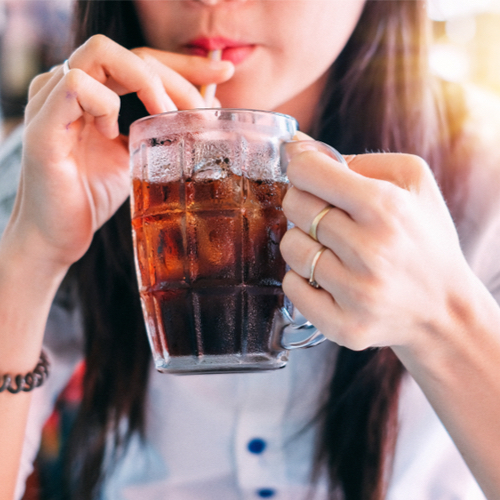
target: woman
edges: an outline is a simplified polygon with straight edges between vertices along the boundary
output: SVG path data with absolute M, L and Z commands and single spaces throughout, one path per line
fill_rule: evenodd
M 249 497 L 378 499 L 385 498 L 484 498 L 471 472 L 487 497 L 500 496 L 497 411 L 500 310 L 493 296 L 499 269 L 493 256 L 500 232 L 494 190 L 499 174 L 491 146 L 471 134 L 461 97 L 433 81 L 426 72 L 426 16 L 420 1 L 191 1 L 79 2 L 77 16 L 77 47 L 65 68 L 59 67 L 33 81 L 26 113 L 22 172 L 18 198 L 0 246 L 2 314 L 0 373 L 27 373 L 37 363 L 50 305 L 71 265 L 65 286 L 77 289 L 85 334 L 86 367 L 83 398 L 67 450 L 64 498 L 228 498 Z M 216 82 L 221 106 L 278 110 L 297 117 L 302 130 L 348 154 L 350 172 L 314 150 L 294 155 L 288 170 L 293 187 L 285 197 L 284 210 L 296 227 L 282 240 L 282 253 L 291 267 L 283 289 L 300 310 L 333 341 L 294 355 L 285 370 L 265 374 L 178 378 L 150 372 L 150 358 L 133 275 L 128 210 L 124 202 L 128 194 L 127 138 L 118 131 L 119 96 L 135 92 L 149 113 L 205 106 L 197 87 Z M 0 394 L 1 449 L 20 455 L 30 395 Z M 0 482 L 4 498 L 11 497 L 19 461 L 2 452 Z M 441 194 L 425 162 L 407 154 L 365 154 L 368 150 L 420 154 L 431 166 L 457 222 L 462 245 Z M 121 114 L 122 132 L 136 114 L 136 103 L 125 102 Z M 314 268 L 319 290 L 307 284 L 312 262 L 323 244 L 326 248 Z M 308 235 L 313 219 L 328 205 L 333 205 L 317 226 L 317 242 Z M 211 62 L 202 57 L 211 48 L 223 48 L 227 61 Z M 45 390 L 34 392 L 34 413 Z

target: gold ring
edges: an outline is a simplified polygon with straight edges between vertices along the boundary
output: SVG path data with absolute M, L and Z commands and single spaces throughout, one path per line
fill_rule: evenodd
M 66 59 L 63 64 L 62 66 L 63 72 L 64 77 L 70 70 L 69 63 L 68 59 Z
M 332 205 L 327 205 L 322 211 L 317 214 L 312 223 L 309 232 L 309 236 L 316 241 L 318 241 L 317 234 L 318 225 L 322 219 L 333 207 Z
M 315 255 L 312 261 L 310 272 L 309 285 L 317 289 L 321 287 L 320 286 L 316 281 L 314 277 L 315 268 L 319 259 L 322 254 L 326 249 L 326 247 L 322 246 Z

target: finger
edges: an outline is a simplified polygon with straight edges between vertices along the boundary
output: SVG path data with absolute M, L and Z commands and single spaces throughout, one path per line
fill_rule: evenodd
M 402 154 L 398 153 L 378 153 L 354 156 L 349 162 L 349 166 L 351 170 L 369 178 L 387 181 L 395 185 L 408 191 L 419 191 L 423 184 L 425 179 L 429 174 L 432 176 L 428 164 L 421 158 L 415 155 Z
M 56 70 L 45 73 L 38 75 L 31 81 L 28 92 L 28 100 L 32 99 L 41 89 L 47 86 L 50 81 L 55 81 L 51 88 L 57 84 L 58 79 L 54 79 L 57 69 Z
M 144 47 L 131 50 L 142 58 L 152 57 L 163 65 L 168 67 L 188 80 L 193 84 L 199 86 L 213 83 L 217 84 L 222 83 L 228 80 L 233 76 L 235 68 L 233 64 L 229 61 L 220 61 L 198 56 L 191 56 L 158 50 Z
M 353 155 L 344 155 L 350 169 L 366 177 L 390 182 L 406 190 L 418 189 L 422 184 L 422 179 L 430 174 L 432 175 L 429 165 L 421 158 L 415 155 L 396 153 L 374 153 L 376 154 Z M 298 131 L 294 137 L 295 141 L 314 140 L 309 136 L 302 132 Z
M 360 174 L 365 177 L 374 179 L 379 183 L 384 182 L 400 189 L 388 189 L 387 193 L 393 198 L 387 196 L 379 201 L 382 208 L 386 200 L 389 204 L 389 209 L 392 202 L 393 208 L 397 210 L 408 197 L 407 193 L 418 196 L 422 209 L 429 206 L 434 213 L 447 213 L 448 209 L 434 176 L 428 164 L 421 158 L 415 155 L 394 153 L 394 154 L 386 153 L 382 154 L 371 154 L 354 156 L 348 163 L 351 170 Z
M 289 163 L 287 172 L 290 182 L 300 190 L 310 193 L 332 205 L 336 206 L 350 215 L 355 221 L 370 221 L 370 211 L 382 195 L 381 191 L 382 187 L 377 185 L 377 181 L 366 177 L 351 170 L 325 154 L 315 151 L 307 150 L 294 155 Z
M 324 336 L 340 345 L 356 351 L 365 349 L 373 345 L 368 330 L 363 323 L 358 321 L 340 308 L 334 297 L 325 290 L 312 288 L 304 279 L 293 271 L 289 271 L 285 276 L 283 282 L 283 288 L 284 292 L 294 305 Z
M 60 80 L 48 98 L 37 118 L 43 121 L 44 129 L 69 132 L 72 128 L 72 124 L 87 113 L 94 118 L 94 123 L 97 129 L 104 135 L 112 139 L 119 135 L 117 120 L 120 104 L 117 94 L 82 71 L 77 69 L 72 69 L 64 78 Z
M 293 228 L 286 233 L 282 239 L 280 249 L 283 257 L 292 270 L 307 281 L 312 280 L 316 281 L 322 289 L 328 291 L 333 297 L 341 299 L 339 303 L 342 307 L 342 303 L 349 294 L 345 292 L 349 287 L 351 283 L 352 275 L 345 267 L 339 259 L 337 255 L 327 248 L 315 262 L 315 258 L 323 246 L 307 237 L 303 232 L 296 228 Z M 311 269 L 314 262 L 314 270 Z
M 319 330 L 328 338 L 335 341 L 341 345 L 345 345 L 339 335 L 343 314 L 335 300 L 330 293 L 323 289 L 315 289 L 309 285 L 305 279 L 293 271 L 288 271 L 283 280 L 283 290 L 285 294 L 299 311 Z
M 297 131 L 294 137 L 293 138 L 294 141 L 302 141 L 306 140 L 309 141 L 313 141 L 314 139 L 308 135 L 301 131 Z
M 150 66 L 135 54 L 102 35 L 94 35 L 83 45 L 76 50 L 69 58 L 69 65 L 71 69 L 80 69 L 101 83 L 104 84 L 119 95 L 135 92 L 143 103 L 149 113 L 154 114 L 172 110 L 172 101 L 166 92 L 160 77 L 152 71 Z
M 63 68 L 61 64 L 52 68 L 48 73 L 44 73 L 34 78 L 30 85 L 28 103 L 25 112 L 25 118 L 28 123 L 34 115 L 35 116 L 39 111 L 52 91 L 63 77 Z
M 359 248 L 363 246 L 363 237 L 358 226 L 346 212 L 332 206 L 317 226 L 316 235 L 319 242 L 332 250 L 337 257 L 342 261 L 343 265 L 353 270 L 363 271 L 365 267 L 360 257 Z M 315 216 L 328 206 L 324 201 L 311 194 L 292 187 L 288 191 L 283 201 L 283 207 L 286 218 L 304 233 L 308 235 Z
M 164 65 L 148 53 L 144 53 L 140 57 L 150 69 L 150 73 L 158 76 L 169 97 L 178 109 L 189 109 L 205 107 L 205 102 L 199 91 L 194 85 L 181 75 L 169 67 Z
M 401 207 L 406 207 L 411 196 L 409 191 L 400 187 L 385 179 L 381 179 L 368 177 L 348 168 L 323 153 L 308 150 L 297 154 L 291 160 L 288 166 L 288 176 L 292 184 L 301 190 L 311 193 L 332 205 L 344 211 L 355 221 L 360 223 L 366 227 L 375 226 L 385 223 L 388 214 L 396 214 Z M 397 163 L 399 168 L 404 168 L 404 155 L 394 155 L 399 157 L 401 163 Z M 355 162 L 364 155 L 348 157 L 351 162 Z M 383 155 L 365 155 L 372 156 L 383 157 Z M 373 161 L 367 158 L 367 162 Z
M 282 205 L 285 214 L 288 220 L 298 227 L 304 232 L 308 234 L 316 215 L 323 211 L 327 207 L 331 206 L 323 200 L 312 194 L 301 190 L 292 185 L 288 190 L 283 200 Z M 319 237 L 319 232 L 320 224 L 317 227 L 317 234 Z

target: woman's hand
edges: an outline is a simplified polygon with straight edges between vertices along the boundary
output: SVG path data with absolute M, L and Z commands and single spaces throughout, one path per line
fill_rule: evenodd
M 488 498 L 500 498 L 499 411 L 500 308 L 488 290 L 473 273 L 463 256 L 453 222 L 428 166 L 418 157 L 401 154 L 368 154 L 347 158 L 349 169 L 320 152 L 304 151 L 294 155 L 288 166 L 288 175 L 293 186 L 283 200 L 286 216 L 297 226 L 285 234 L 281 247 L 285 259 L 293 269 L 284 277 L 283 290 L 301 312 L 328 338 L 351 349 L 358 350 L 373 346 L 390 346 L 423 391 L 452 438 Z M 317 228 L 318 243 L 308 235 L 312 222 L 327 204 L 334 205 L 321 220 Z M 313 278 L 322 288 L 316 289 L 308 284 L 312 261 L 323 244 L 326 248 L 317 261 Z
M 129 51 L 101 35 L 96 35 L 75 51 L 69 59 L 70 71 L 64 74 L 62 66 L 37 77 L 31 85 L 25 119 L 23 167 L 20 188 L 8 232 L 10 239 L 14 235 L 20 249 L 36 248 L 36 254 L 68 266 L 84 254 L 95 231 L 110 218 L 129 194 L 128 148 L 126 137 L 119 135 L 117 120 L 120 106 L 119 95 L 136 92 L 150 114 L 159 113 L 177 109 L 204 107 L 205 103 L 195 86 L 221 82 L 230 78 L 234 69 L 230 62 L 209 61 L 203 58 L 169 53 L 143 48 Z
M 456 230 L 428 165 L 418 157 L 401 154 L 368 154 L 347 158 L 349 168 L 316 151 L 303 151 L 293 157 L 287 170 L 292 186 L 284 200 L 285 214 L 296 227 L 286 233 L 281 245 L 282 254 L 291 268 L 283 283 L 285 293 L 302 313 L 331 340 L 355 350 L 376 346 L 409 346 L 423 337 L 418 333 L 435 331 L 460 302 L 457 298 L 470 278 L 471 273 L 461 252 Z M 333 206 L 321 220 L 317 229 L 318 243 L 308 235 L 313 219 L 327 205 Z M 321 286 L 318 290 L 308 284 L 313 258 L 324 244 L 326 250 L 318 257 L 313 279 Z

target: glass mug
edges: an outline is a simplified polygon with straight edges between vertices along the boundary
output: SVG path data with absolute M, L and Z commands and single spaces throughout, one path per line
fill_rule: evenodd
M 279 244 L 288 224 L 280 205 L 289 185 L 286 173 L 286 147 L 297 131 L 297 121 L 289 116 L 271 112 L 236 109 L 199 109 L 164 113 L 139 119 L 131 125 L 129 138 L 131 161 L 132 191 L 131 195 L 132 227 L 136 268 L 144 317 L 155 364 L 157 371 L 177 374 L 239 372 L 275 369 L 285 367 L 290 349 L 316 345 L 326 339 L 308 321 L 298 322 L 292 304 L 284 296 L 281 285 L 287 267 L 279 251 Z M 321 143 L 313 142 L 316 146 L 343 163 L 343 158 L 334 150 Z

